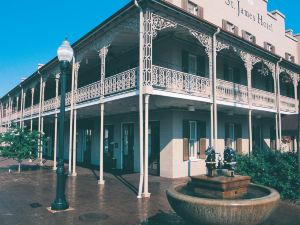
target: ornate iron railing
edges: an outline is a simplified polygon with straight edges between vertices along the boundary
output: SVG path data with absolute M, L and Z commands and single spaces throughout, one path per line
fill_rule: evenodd
M 280 109 L 283 111 L 288 112 L 295 113 L 297 112 L 298 104 L 296 99 L 284 96 L 280 96 Z
M 152 84 L 154 88 L 165 90 L 173 92 L 186 93 L 200 95 L 205 97 L 209 97 L 211 92 L 209 79 L 204 77 L 193 75 L 179 71 L 174 70 L 158 66 L 153 66 L 152 71 L 153 71 L 152 78 Z
M 133 68 L 133 69 L 128 70 L 110 77 L 105 78 L 104 85 L 104 96 L 116 94 L 122 92 L 134 89 L 137 87 L 137 68 Z
M 274 109 L 276 108 L 276 102 L 275 98 L 276 98 L 274 93 L 269 92 L 253 88 L 252 89 L 252 104 L 255 106 Z
M 235 102 L 248 104 L 248 90 L 247 86 L 242 85 L 226 81 L 218 79 L 217 82 L 217 98 L 221 100 Z

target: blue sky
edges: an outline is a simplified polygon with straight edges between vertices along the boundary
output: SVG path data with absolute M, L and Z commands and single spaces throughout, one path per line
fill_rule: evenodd
M 70 41 L 74 42 L 130 1 L 128 0 L 87 0 L 83 1 L 73 0 L 10 0 L 0 2 L 0 96 L 2 96 L 19 83 L 22 77 L 28 77 L 36 70 L 38 63 L 46 63 L 56 55 L 56 50 L 66 36 L 68 36 Z M 300 7 L 300 0 L 269 0 L 269 10 L 278 9 L 286 15 L 287 19 L 287 28 L 293 28 L 295 33 L 300 33 L 299 11 Z

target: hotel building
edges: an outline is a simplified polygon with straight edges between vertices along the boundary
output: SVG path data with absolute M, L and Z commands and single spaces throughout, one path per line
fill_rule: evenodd
M 280 149 L 282 139 L 281 120 L 284 115 L 298 114 L 297 89 L 300 71 L 300 35 L 294 35 L 292 30 L 287 30 L 285 26 L 285 16 L 278 11 L 267 12 L 268 0 L 141 0 L 136 2 L 132 0 L 123 8 L 72 45 L 75 53 L 72 72 L 67 84 L 66 109 L 67 117 L 65 143 L 65 159 L 69 161 L 69 173 L 76 176 L 76 164 L 100 165 L 100 178 L 99 183 L 103 183 L 103 169 L 117 168 L 126 172 L 140 172 L 145 184 L 144 196 L 148 195 L 148 174 L 171 178 L 176 178 L 205 173 L 205 151 L 208 146 L 214 146 L 221 154 L 226 146 L 232 146 L 239 154 L 246 154 L 255 149 Z M 1 98 L 1 131 L 4 132 L 13 122 L 45 133 L 49 139 L 39 158 L 56 158 L 57 146 L 57 133 L 60 96 L 59 60 L 55 58 L 44 65 L 40 65 L 38 70 Z

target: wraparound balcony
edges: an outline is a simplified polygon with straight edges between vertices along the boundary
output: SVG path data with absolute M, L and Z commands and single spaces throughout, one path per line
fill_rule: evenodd
M 201 97 L 211 99 L 211 90 L 212 86 L 209 78 L 198 76 L 167 68 L 154 65 L 152 69 L 153 73 L 152 78 L 152 85 L 154 90 L 158 90 Z M 244 104 L 247 108 L 250 100 L 253 106 L 268 109 L 276 110 L 276 95 L 273 93 L 253 88 L 251 90 L 251 94 L 249 99 L 248 86 L 246 86 L 218 79 L 217 82 L 217 100 L 230 103 Z M 104 86 L 104 97 L 121 94 L 137 89 L 138 68 L 134 68 L 106 78 L 105 77 Z M 74 100 L 77 105 L 88 102 L 91 102 L 99 99 L 101 95 L 101 82 L 99 81 L 80 88 L 75 91 Z M 289 113 L 297 113 L 297 101 L 292 98 L 282 96 L 280 97 L 281 107 L 281 111 Z M 44 102 L 43 107 L 43 113 L 53 111 L 60 105 L 60 97 L 57 98 L 52 98 Z M 31 107 L 26 108 L 24 112 L 24 118 L 30 117 L 39 114 L 40 108 L 38 104 Z M 20 111 L 12 114 L 10 118 L 8 117 L 3 118 L 3 122 L 10 120 L 18 120 L 21 116 Z M 70 106 L 71 103 L 70 92 L 66 93 L 66 106 Z

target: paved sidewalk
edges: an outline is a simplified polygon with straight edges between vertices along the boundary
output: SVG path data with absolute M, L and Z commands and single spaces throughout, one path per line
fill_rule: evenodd
M 44 168 L 35 167 L 35 162 L 26 164 L 24 170 L 20 175 L 15 171 L 8 173 L 9 168 L 17 169 L 16 164 L 10 160 L 5 160 L 0 158 L 0 225 L 73 225 L 90 224 L 113 225 L 191 225 L 184 221 L 173 212 L 170 207 L 165 196 L 165 190 L 171 185 L 175 183 L 184 182 L 186 179 L 180 179 L 174 180 L 157 177 L 149 176 L 149 189 L 152 194 L 150 200 L 140 200 L 136 198 L 139 176 L 138 174 L 122 175 L 105 174 L 105 186 L 97 185 L 98 171 L 91 170 L 84 168 L 78 167 L 78 177 L 69 177 L 67 181 L 67 198 L 71 206 L 75 210 L 67 212 L 54 214 L 49 213 L 46 209 L 55 198 L 55 189 L 56 173 L 51 169 L 52 161 L 47 161 Z M 286 202 L 281 202 L 278 208 L 268 221 L 263 225 L 298 225 L 300 220 L 300 207 Z

